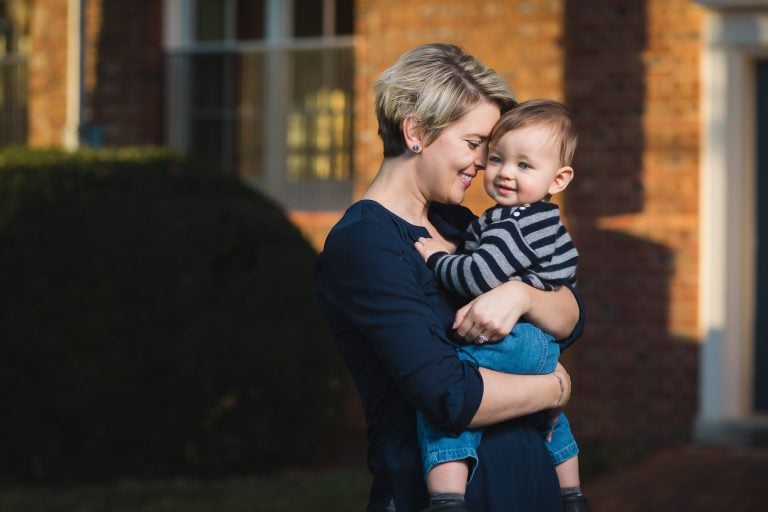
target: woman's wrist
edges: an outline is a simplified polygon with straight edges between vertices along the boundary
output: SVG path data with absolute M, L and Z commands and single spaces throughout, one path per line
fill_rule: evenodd
M 563 379 L 556 371 L 551 374 L 557 379 L 559 387 L 559 394 L 556 402 L 553 408 L 559 408 L 562 404 L 564 396 L 565 390 L 565 385 Z
M 566 286 L 554 291 L 544 291 L 528 286 L 529 305 L 526 315 L 527 320 L 557 339 L 564 339 L 570 336 L 578 322 L 580 313 L 578 304 L 572 292 Z
M 508 294 L 508 298 L 509 302 L 515 304 L 514 309 L 522 316 L 526 315 L 531 311 L 534 306 L 534 294 L 530 293 L 535 289 L 533 287 L 519 280 L 510 280 L 500 286 L 507 288 Z

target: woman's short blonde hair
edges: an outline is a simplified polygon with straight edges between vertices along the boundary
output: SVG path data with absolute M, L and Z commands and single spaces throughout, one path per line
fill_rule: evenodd
M 466 54 L 460 47 L 450 44 L 428 44 L 414 48 L 403 54 L 393 66 L 386 70 L 374 84 L 376 113 L 378 121 L 378 132 L 383 141 L 384 157 L 399 156 L 407 150 L 401 125 L 406 117 L 412 116 L 416 122 L 418 131 L 426 146 L 438 137 L 442 130 L 460 118 L 479 103 L 489 101 L 496 103 L 503 114 L 517 103 L 509 85 L 494 71 L 473 56 Z

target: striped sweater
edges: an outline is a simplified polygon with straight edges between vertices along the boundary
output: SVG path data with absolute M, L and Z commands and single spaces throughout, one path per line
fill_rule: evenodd
M 578 254 L 570 236 L 561 222 L 557 205 L 543 202 L 513 207 L 496 206 L 487 210 L 469 226 L 464 234 L 463 247 L 453 255 L 444 252 L 434 253 L 426 263 L 434 272 L 439 282 L 446 288 L 467 297 L 477 296 L 511 279 L 519 279 L 539 289 L 554 290 L 565 284 L 575 285 L 575 273 L 578 260 Z

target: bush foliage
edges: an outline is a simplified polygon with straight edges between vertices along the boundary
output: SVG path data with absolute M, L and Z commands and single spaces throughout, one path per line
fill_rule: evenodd
M 0 431 L 0 477 L 51 481 L 187 475 L 208 476 L 267 471 L 306 460 L 339 412 L 339 364 L 314 304 L 312 290 L 313 250 L 277 206 L 236 179 L 200 169 L 178 155 L 159 149 L 94 150 L 73 152 L 15 149 L 0 153 Z

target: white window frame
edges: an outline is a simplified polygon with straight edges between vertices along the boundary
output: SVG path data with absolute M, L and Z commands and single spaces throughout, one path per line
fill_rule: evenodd
M 284 177 L 279 171 L 285 167 L 284 156 L 286 152 L 284 108 L 281 102 L 271 100 L 281 97 L 278 93 L 290 78 L 290 71 L 278 55 L 280 50 L 352 48 L 354 44 L 354 35 L 334 35 L 336 0 L 323 0 L 323 36 L 297 39 L 292 36 L 292 28 L 294 0 L 265 0 L 266 22 L 264 39 L 259 41 L 236 41 L 235 36 L 235 0 L 225 0 L 225 37 L 223 41 L 209 42 L 195 42 L 194 37 L 195 20 L 194 15 L 195 0 L 163 0 L 164 16 L 163 40 L 166 53 L 183 52 L 192 49 L 215 52 L 238 49 L 267 50 L 265 64 L 267 80 L 265 84 L 266 107 L 264 112 L 265 126 L 270 128 L 264 130 L 264 147 L 269 149 L 264 154 L 263 168 L 267 171 L 259 181 L 244 179 L 257 187 L 263 189 L 278 199 L 286 194 L 286 185 Z M 186 150 L 189 146 L 186 127 L 189 123 L 184 106 L 188 104 L 188 85 L 183 83 L 169 83 L 165 86 L 174 93 L 166 98 L 166 139 L 172 148 Z M 349 182 L 325 183 L 290 185 L 307 197 L 313 195 L 313 187 L 321 196 L 326 187 L 340 188 L 342 195 L 349 195 L 348 200 L 332 209 L 343 209 L 351 199 L 354 183 L 351 177 Z
M 702 57 L 702 125 L 700 199 L 700 329 L 702 340 L 700 363 L 699 406 L 694 433 L 698 440 L 749 443 L 768 434 L 768 416 L 755 413 L 753 406 L 754 384 L 754 324 L 756 317 L 756 206 L 755 201 L 756 167 L 755 70 L 757 60 L 768 58 L 768 0 L 697 0 L 708 9 Z

